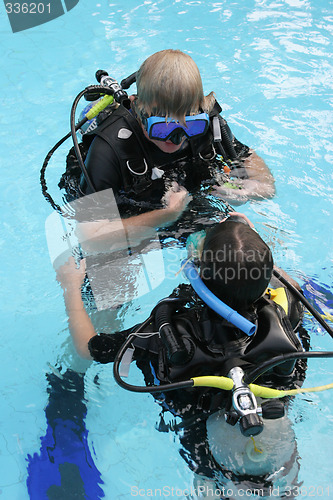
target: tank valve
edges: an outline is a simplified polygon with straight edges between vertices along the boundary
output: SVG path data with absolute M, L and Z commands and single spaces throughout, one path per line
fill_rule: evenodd
M 247 385 L 243 382 L 244 372 L 240 367 L 235 367 L 230 370 L 228 375 L 234 382 L 232 401 L 233 407 L 239 417 L 241 433 L 246 437 L 258 435 L 263 431 L 263 422 L 260 416 L 261 410 L 257 405 L 256 398 Z

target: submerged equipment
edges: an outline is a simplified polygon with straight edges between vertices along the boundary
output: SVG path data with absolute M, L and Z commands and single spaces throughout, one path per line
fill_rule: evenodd
M 147 393 L 153 394 L 181 389 L 185 389 L 193 387 L 208 387 L 217 388 L 223 390 L 232 390 L 234 386 L 232 378 L 220 376 L 209 376 L 193 377 L 188 380 L 152 386 L 138 386 L 129 384 L 123 381 L 119 373 L 120 364 L 127 349 L 143 328 L 149 324 L 152 319 L 152 314 L 148 319 L 139 326 L 136 331 L 130 334 L 117 354 L 114 361 L 113 371 L 116 382 L 123 388 L 132 392 Z M 249 383 L 249 387 L 255 396 L 269 399 L 274 398 L 281 398 L 285 396 L 291 396 L 303 393 L 324 391 L 333 388 L 333 383 L 318 387 L 283 390 L 276 389 Z M 274 366 L 284 363 L 287 359 L 333 358 L 333 351 L 321 352 L 323 351 L 312 351 L 310 352 L 300 352 L 276 356 L 270 360 L 261 364 L 257 368 L 259 373 L 254 377 L 250 377 L 254 380 Z M 244 378 L 246 380 L 246 373 Z
M 182 381 L 150 386 L 138 386 L 129 384 L 122 379 L 119 371 L 121 362 L 128 348 L 137 336 L 144 336 L 144 333 L 140 333 L 153 319 L 155 310 L 159 307 L 158 303 L 149 318 L 136 329 L 127 339 L 115 357 L 113 371 L 116 382 L 125 389 L 134 392 L 158 394 L 174 390 L 187 389 L 194 387 L 204 387 L 215 388 L 226 391 L 232 391 L 232 410 L 226 414 L 227 422 L 233 425 L 239 420 L 241 432 L 245 436 L 255 436 L 263 431 L 263 422 L 261 417 L 272 419 L 282 417 L 284 413 L 284 407 L 278 404 L 272 405 L 268 402 L 263 403 L 259 408 L 255 397 L 266 399 L 276 399 L 299 394 L 333 389 L 333 383 L 317 387 L 283 390 L 257 385 L 252 382 L 272 368 L 291 360 L 318 358 L 333 358 L 333 351 L 323 352 L 294 352 L 275 356 L 269 360 L 261 363 L 256 367 L 245 372 L 237 363 L 236 358 L 226 377 L 222 376 L 199 376 Z M 197 294 L 216 312 L 234 324 L 248 335 L 254 332 L 256 326 L 231 309 L 213 295 L 202 282 L 194 265 L 188 261 L 184 261 L 183 266 L 185 272 Z M 191 357 L 191 345 L 186 345 L 173 333 L 167 314 L 166 320 L 161 326 L 157 320 L 160 337 L 167 339 L 166 345 L 170 362 L 186 363 L 186 356 Z M 330 335 L 332 330 L 320 316 L 321 322 Z M 313 308 L 306 300 L 302 301 L 311 313 Z M 294 287 L 287 281 L 289 289 L 294 293 Z M 168 301 L 176 300 L 169 297 Z M 163 327 L 168 329 L 163 331 Z M 280 275 L 276 270 L 276 274 Z
M 299 394 L 333 389 L 333 383 L 322 386 L 307 388 L 301 388 L 286 390 L 280 390 L 251 383 L 247 384 L 245 380 L 248 378 L 241 368 L 236 366 L 229 371 L 228 377 L 220 376 L 204 376 L 194 377 L 187 380 L 165 384 L 145 386 L 138 386 L 127 383 L 121 378 L 120 367 L 123 357 L 135 338 L 140 335 L 140 330 L 146 326 L 152 319 L 151 315 L 134 333 L 130 334 L 114 359 L 113 373 L 116 381 L 122 388 L 132 392 L 142 393 L 159 394 L 170 391 L 200 387 L 215 388 L 226 391 L 233 391 L 233 412 L 229 413 L 227 421 L 233 425 L 239 420 L 242 434 L 246 436 L 257 435 L 263 430 L 263 423 L 261 417 L 272 419 L 283 417 L 284 408 L 271 408 L 267 402 L 258 408 L 255 397 L 266 399 L 282 398 L 286 396 L 293 396 Z M 284 363 L 288 359 L 329 358 L 333 358 L 333 351 L 323 352 L 301 352 L 278 356 L 258 367 L 257 377 L 267 371 L 273 366 Z

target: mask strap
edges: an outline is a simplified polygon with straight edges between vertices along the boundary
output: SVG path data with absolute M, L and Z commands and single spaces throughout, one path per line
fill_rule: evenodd
M 206 237 L 206 233 L 205 229 L 200 231 L 196 232 L 189 235 L 186 241 L 186 246 L 188 257 L 189 259 L 196 260 L 200 260 L 202 254 L 204 243 Z

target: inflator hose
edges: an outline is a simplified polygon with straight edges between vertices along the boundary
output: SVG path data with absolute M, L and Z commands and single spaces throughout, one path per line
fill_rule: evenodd
M 230 138 L 227 128 L 227 123 L 221 116 L 219 117 L 220 125 L 221 129 L 222 143 L 227 154 L 230 160 L 235 160 L 237 157 L 237 155 L 231 139 Z
M 113 90 L 107 87 L 95 86 L 89 86 L 78 94 L 75 99 L 72 106 L 70 117 L 71 134 L 73 139 L 74 149 L 80 168 L 89 187 L 92 192 L 96 192 L 96 189 L 92 182 L 84 164 L 78 142 L 76 134 L 77 127 L 75 124 L 75 118 L 76 110 L 79 100 L 86 94 L 92 91 L 101 92 L 108 95 L 113 95 Z
M 168 302 L 161 301 L 155 308 L 155 320 L 161 339 L 167 350 L 167 357 L 172 365 L 182 365 L 188 362 L 192 357 L 194 352 L 194 348 L 191 342 L 187 339 L 186 344 L 178 334 L 172 323 L 172 314 L 174 311 L 173 305 Z
M 120 85 L 122 89 L 128 89 L 136 80 L 137 72 L 135 72 L 133 73 L 121 81 Z
M 45 176 L 45 172 L 50 159 L 56 150 L 71 136 L 71 132 L 70 132 L 65 136 L 50 150 L 46 156 L 41 169 L 40 174 L 40 181 L 42 189 L 42 193 L 46 200 L 51 204 L 52 208 L 58 212 L 58 213 L 62 214 L 62 210 L 61 210 L 60 206 L 55 203 L 52 197 L 48 192 L 47 190 L 47 186 Z
M 99 96 L 103 94 L 113 95 L 111 90 L 107 88 L 95 85 L 94 86 L 90 86 L 83 90 L 76 98 L 72 106 L 71 119 L 71 131 L 60 140 L 56 144 L 47 154 L 43 163 L 40 173 L 40 181 L 42 189 L 42 193 L 45 198 L 58 213 L 65 215 L 62 209 L 55 202 L 47 190 L 47 186 L 45 176 L 45 172 L 51 157 L 58 148 L 71 136 L 73 139 L 75 152 L 82 172 L 86 180 L 93 192 L 97 191 L 94 189 L 88 174 L 85 168 L 81 153 L 78 144 L 76 133 L 90 118 L 86 116 L 75 126 L 75 113 L 77 105 L 82 96 L 91 93 L 91 91 L 97 92 Z
M 61 139 L 61 140 L 57 142 L 55 146 L 49 151 L 44 160 L 40 173 L 40 181 L 42 189 L 42 193 L 46 200 L 51 204 L 52 208 L 58 212 L 62 215 L 64 215 L 59 205 L 56 204 L 51 196 L 47 190 L 47 186 L 45 176 L 45 172 L 48 165 L 50 159 L 56 150 L 71 136 L 71 132 L 70 132 Z M 76 125 L 75 129 L 77 130 L 81 128 L 83 124 L 87 121 L 86 117 Z

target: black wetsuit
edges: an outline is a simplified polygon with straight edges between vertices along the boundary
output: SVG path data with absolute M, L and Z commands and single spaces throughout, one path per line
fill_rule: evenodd
M 227 173 L 237 166 L 237 177 L 246 179 L 247 175 L 243 162 L 250 154 L 250 149 L 235 138 L 226 122 L 220 115 L 221 107 L 216 103 L 210 117 L 211 125 L 205 135 L 196 139 L 186 140 L 180 151 L 172 154 L 164 153 L 153 143 L 146 139 L 138 122 L 131 112 L 121 106 L 103 121 L 91 135 L 83 136 L 83 142 L 80 146 L 84 158 L 88 150 L 85 164 L 90 178 L 97 192 L 111 190 L 116 203 L 118 213 L 123 218 L 134 216 L 163 207 L 163 196 L 174 181 L 186 189 L 194 197 L 176 222 L 159 229 L 160 242 L 169 237 L 175 237 L 180 241 L 193 232 L 198 231 L 220 220 L 226 212 L 226 205 L 221 199 L 209 194 L 212 186 L 223 183 L 229 179 Z M 66 189 L 66 200 L 70 202 L 92 192 L 82 175 L 73 148 L 67 158 L 67 166 L 58 187 Z M 85 202 L 82 216 L 80 206 L 75 207 L 77 220 L 99 220 L 105 217 L 104 212 L 100 215 L 101 204 L 105 208 L 104 198 L 88 215 Z M 219 140 L 213 132 L 213 121 L 222 134 Z
M 115 196 L 122 216 L 134 215 L 162 207 L 161 200 L 166 190 L 174 180 L 192 194 L 197 193 L 203 188 L 217 183 L 224 174 L 225 166 L 229 172 L 234 166 L 238 167 L 237 175 L 246 178 L 246 170 L 241 168 L 242 162 L 249 154 L 249 148 L 235 138 L 226 122 L 220 115 L 221 107 L 216 103 L 210 115 L 210 126 L 204 136 L 187 140 L 179 151 L 170 154 L 162 152 L 154 143 L 146 139 L 138 122 L 131 112 L 121 106 L 105 119 L 94 131 L 92 135 L 84 135 L 81 149 L 84 157 L 89 146 L 85 163 L 91 182 L 97 192 L 111 188 Z M 79 172 L 75 155 L 72 149 L 67 158 L 67 169 L 59 185 L 68 191 L 73 177 L 78 176 Z M 80 183 L 81 194 L 91 194 L 92 191 L 82 175 Z
M 219 114 L 220 108 L 217 102 L 211 114 L 211 124 L 214 117 L 220 128 L 221 138 L 214 137 L 211 126 L 205 135 L 195 139 L 186 140 L 183 146 L 179 151 L 170 154 L 162 152 L 154 143 L 146 139 L 139 124 L 130 111 L 120 107 L 94 131 L 95 137 L 89 150 L 86 162 L 86 166 L 96 191 L 112 188 L 115 194 L 129 192 L 134 197 L 139 194 L 144 186 L 148 189 L 149 182 L 154 185 L 153 192 L 163 190 L 158 194 L 163 195 L 167 181 L 176 180 L 190 191 L 199 188 L 202 181 L 214 177 L 214 169 L 220 169 L 222 164 L 221 160 L 216 160 L 216 153 L 222 156 L 224 162 L 244 159 L 249 153 L 249 148 L 236 140 L 225 120 Z M 162 181 L 151 172 L 155 166 L 164 172 Z M 85 194 L 90 194 L 91 190 L 83 181 L 82 185 Z M 143 173 L 146 166 L 142 160 L 146 162 L 148 169 L 146 179 Z

